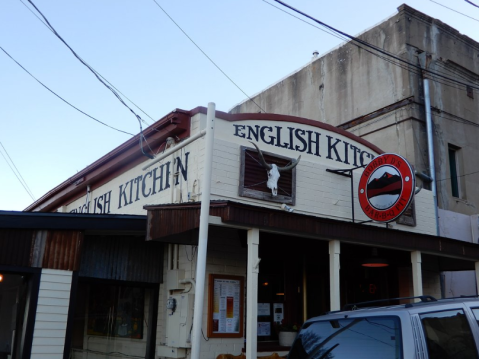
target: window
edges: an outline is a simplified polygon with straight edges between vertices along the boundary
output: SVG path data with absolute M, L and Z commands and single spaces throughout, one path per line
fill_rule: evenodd
M 424 314 L 420 315 L 426 339 L 429 358 L 433 359 L 454 358 L 465 358 L 478 359 L 474 338 L 466 316 L 462 309 L 458 309 Z
M 328 359 L 348 359 L 352 358 L 359 359 L 396 359 L 403 358 L 402 347 L 401 329 L 399 318 L 391 316 L 386 317 L 373 317 L 320 321 L 313 323 L 308 327 L 302 329 L 289 355 L 290 359 L 317 359 L 321 358 Z
M 397 223 L 409 226 L 416 226 L 416 218 L 415 207 L 415 203 L 414 199 L 413 199 L 408 207 L 401 216 L 397 219 Z
M 267 186 L 268 176 L 267 172 L 260 162 L 256 149 L 253 149 L 241 146 L 241 161 L 239 195 L 240 196 L 293 205 L 295 204 L 296 168 L 286 171 L 281 172 L 277 185 L 278 187 L 277 196 L 272 196 L 271 191 Z M 279 156 L 262 150 L 265 160 L 268 164 L 273 163 L 280 167 L 286 166 L 292 163 L 295 159 Z
M 451 182 L 451 193 L 453 197 L 460 198 L 460 189 L 459 168 L 459 164 L 460 156 L 459 158 L 460 148 L 452 145 L 449 145 L 448 151 L 449 157 L 450 180 Z
M 143 334 L 144 306 L 145 288 L 112 285 L 96 284 L 91 284 L 90 289 L 88 312 L 87 335 L 130 338 L 135 339 L 143 339 Z
M 75 310 L 72 326 L 71 359 L 91 357 L 102 359 L 109 357 L 114 352 L 117 357 L 146 357 L 147 353 L 150 327 L 153 319 L 151 315 L 154 295 L 151 287 L 129 284 L 111 282 L 81 281 L 78 285 Z
M 467 96 L 473 99 L 474 99 L 474 97 L 473 88 L 471 86 L 467 85 L 466 87 L 467 91 Z

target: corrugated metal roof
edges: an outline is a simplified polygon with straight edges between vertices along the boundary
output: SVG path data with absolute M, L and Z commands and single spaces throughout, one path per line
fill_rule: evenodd
M 152 283 L 161 283 L 162 279 L 163 261 L 163 244 L 156 242 L 145 242 L 144 237 L 91 236 L 86 236 L 84 241 L 79 275 L 83 277 Z
M 43 257 L 42 266 L 44 268 L 75 271 L 79 269 L 81 251 L 81 247 L 83 239 L 83 233 L 76 231 L 48 231 L 46 238 L 45 248 Z
M 4 265 L 21 266 L 26 267 L 30 266 L 30 260 L 34 239 L 33 241 L 34 231 L 32 230 L 24 230 L 0 229 L 0 264 Z

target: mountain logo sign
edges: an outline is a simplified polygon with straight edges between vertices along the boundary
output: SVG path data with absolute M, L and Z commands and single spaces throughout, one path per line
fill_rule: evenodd
M 407 209 L 413 198 L 415 190 L 415 176 L 411 165 L 401 156 L 394 154 L 387 153 L 374 158 L 366 167 L 360 179 L 358 191 L 358 196 L 360 205 L 365 214 L 371 219 L 375 221 L 388 223 L 395 220 Z

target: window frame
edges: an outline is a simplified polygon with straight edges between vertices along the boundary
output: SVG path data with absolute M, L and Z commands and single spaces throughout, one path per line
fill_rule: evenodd
M 462 148 L 449 143 L 448 146 L 448 154 L 449 176 L 449 180 L 451 192 L 451 196 L 458 199 L 465 199 L 465 186 L 464 177 L 460 174 L 463 173 Z
M 252 189 L 245 186 L 245 176 L 248 171 L 259 171 L 259 168 L 251 168 L 247 165 L 246 156 L 252 154 L 258 154 L 257 150 L 253 148 L 244 146 L 240 146 L 240 177 L 238 193 L 239 196 L 257 199 L 283 204 L 295 205 L 296 199 L 296 167 L 291 170 L 291 188 L 287 188 L 290 195 L 281 194 L 281 179 L 286 177 L 283 173 L 278 182 L 278 192 L 277 196 L 272 196 L 271 189 L 266 187 L 267 175 L 265 168 L 260 169 L 264 172 L 264 189 Z M 265 157 L 266 161 L 276 159 L 280 161 L 279 166 L 282 166 L 296 160 L 296 159 L 279 155 L 265 151 L 261 151 Z
M 476 358 L 479 358 L 479 354 L 473 329 L 471 325 L 471 320 L 470 316 L 467 311 L 464 307 L 451 307 L 439 310 L 427 312 L 418 313 L 421 324 L 422 330 L 428 353 L 428 357 L 433 358 L 443 358 L 442 354 L 439 356 L 431 356 L 431 348 L 430 344 L 434 342 L 429 336 L 425 326 L 424 319 L 429 319 L 433 318 L 435 319 L 450 318 L 454 317 L 452 315 L 444 316 L 432 317 L 436 314 L 437 315 L 455 312 L 464 316 L 464 321 L 468 326 L 469 332 L 468 330 L 469 338 L 472 343 L 472 348 L 475 350 Z M 450 337 L 445 343 L 447 344 L 450 340 L 456 338 L 461 334 L 455 334 Z M 448 346 L 446 346 L 444 350 L 444 345 L 439 346 L 445 353 L 450 354 L 447 350 Z M 441 332 L 431 326 L 432 330 L 434 330 L 434 335 Z M 446 336 L 449 333 L 445 333 Z M 441 340 L 441 345 L 443 342 Z

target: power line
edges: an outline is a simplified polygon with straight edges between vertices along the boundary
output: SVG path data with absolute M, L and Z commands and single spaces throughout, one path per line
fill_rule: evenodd
M 462 85 L 469 86 L 479 91 L 479 88 L 456 80 L 430 70 L 423 69 L 418 66 L 400 58 L 367 42 L 347 34 L 328 25 L 290 6 L 279 0 L 273 0 L 290 9 L 339 34 L 363 45 L 373 49 L 391 58 L 387 58 L 378 54 L 374 53 L 355 44 L 359 47 L 382 59 L 411 72 L 418 74 L 422 71 L 428 72 L 432 77 L 436 77 L 434 80 L 448 86 L 455 86 L 450 84 L 451 83 L 458 85 Z M 445 119 L 475 126 L 479 126 L 473 122 L 463 119 L 462 120 L 447 118 L 437 114 L 435 115 Z M 473 172 L 458 176 L 457 177 L 463 177 L 478 173 L 479 171 Z M 451 82 L 449 84 L 439 81 L 437 78 L 438 76 L 443 81 Z M 276 8 L 278 8 L 265 0 L 262 1 Z M 392 58 L 403 63 L 403 64 L 398 63 L 392 60 Z M 443 181 L 451 178 L 447 178 L 436 181 Z M 307 22 L 306 22 L 312 26 L 317 27 Z M 334 33 L 333 36 L 338 37 Z M 296 16 L 289 14 L 296 18 Z
M 111 126 L 91 116 L 73 105 L 64 99 L 44 84 L 32 74 L 25 68 L 16 60 L 4 49 L 0 45 L 0 50 L 1 50 L 20 67 L 41 85 L 49 91 L 58 98 L 73 108 L 86 116 L 103 125 L 110 128 L 115 130 L 129 135 L 134 136 L 134 135 L 130 133 Z
M 361 46 L 353 41 L 350 43 L 354 45 L 360 49 L 369 53 L 381 59 L 405 70 L 409 72 L 417 75 L 421 75 L 421 71 L 419 70 L 393 60 L 393 59 L 386 57 L 374 52 L 369 49 Z M 313 27 L 329 34 L 343 41 L 348 41 L 348 37 L 338 35 L 330 30 L 326 30 L 319 27 L 298 17 L 293 14 L 282 9 L 272 4 L 265 0 L 262 1 L 273 7 L 297 19 Z M 431 75 L 431 79 L 435 82 L 457 89 L 461 90 L 457 84 L 452 84 L 447 82 L 447 80 L 439 79 L 434 77 L 434 75 Z M 392 57 L 395 55 L 384 50 L 383 51 Z M 438 73 L 444 73 L 441 71 L 437 70 Z M 417 65 L 409 64 L 415 66 Z
M 34 201 L 36 200 L 26 182 L 21 175 L 21 174 L 15 165 L 2 143 L 0 141 L 0 144 L 3 149 L 7 155 L 17 172 L 16 173 L 5 156 L 0 150 L 0 152 L 10 168 L 18 180 L 24 188 L 25 190 L 32 199 Z M 18 176 L 17 174 L 18 171 Z
M 465 0 L 466 2 L 474 6 L 479 8 L 479 6 L 468 0 Z
M 479 173 L 479 171 L 475 171 L 475 172 L 468 173 L 463 175 L 459 175 L 455 177 L 458 178 L 465 177 L 470 175 L 477 174 Z M 445 178 L 443 179 L 435 180 L 438 182 L 449 180 L 452 178 Z
M 155 158 L 152 155 L 145 152 L 143 146 L 143 141 L 147 142 L 145 137 L 143 134 L 142 119 L 132 108 L 128 106 L 118 93 L 110 86 L 78 55 L 58 33 L 53 27 L 48 20 L 43 14 L 35 5 L 32 0 L 28 0 L 36 10 L 42 17 L 52 31 L 68 48 L 77 59 L 94 74 L 97 79 L 107 88 L 108 88 L 121 103 L 130 110 L 130 111 L 137 119 L 139 124 L 140 130 L 139 143 L 141 152 L 147 157 L 151 159 Z
M 430 1 L 439 5 L 445 8 L 462 15 L 471 19 L 475 21 L 479 22 L 479 20 L 465 14 L 451 8 L 440 3 L 433 0 L 430 0 Z
M 90 66 L 95 73 L 96 73 L 103 79 L 113 88 L 122 95 L 137 108 L 152 120 L 155 121 L 152 117 L 141 108 L 137 105 L 129 98 L 124 94 L 109 81 L 97 71 Z M 55 34 L 51 28 L 26 4 L 22 1 L 24 0 L 19 0 L 43 25 L 49 30 Z M 146 125 L 150 125 L 147 122 L 142 119 L 142 120 Z
M 325 27 L 362 45 L 372 49 L 380 53 L 404 64 L 416 69 L 427 73 L 433 76 L 440 77 L 441 79 L 465 86 L 468 86 L 479 91 L 479 87 L 469 84 L 453 79 L 441 74 L 428 69 L 424 69 L 419 66 L 401 58 L 394 55 L 378 47 L 358 38 L 348 34 L 333 27 L 293 7 L 279 0 L 273 0 L 276 2 L 296 12 Z M 268 1 L 262 0 L 266 3 Z
M 473 122 L 459 117 L 451 114 L 445 113 L 439 110 L 440 111 L 439 113 L 435 113 L 434 116 L 437 117 L 443 118 L 443 119 L 456 122 L 463 124 L 472 126 L 477 127 L 479 127 L 479 124 Z M 442 116 L 441 113 L 447 114 L 449 116 L 454 117 L 456 118 L 450 118 Z
M 153 0 L 155 3 L 166 15 L 178 28 L 198 49 L 223 75 L 235 86 L 249 99 L 262 111 L 267 112 L 259 105 L 244 91 L 213 61 L 195 42 L 179 25 L 158 3 L 156 0 Z
M 267 1 L 263 0 L 264 2 L 273 7 L 303 22 L 317 29 L 333 36 L 343 41 L 347 41 L 347 39 L 336 34 L 330 31 L 324 29 L 309 22 L 304 20 L 297 16 L 288 12 L 281 8 L 275 5 L 270 3 Z

